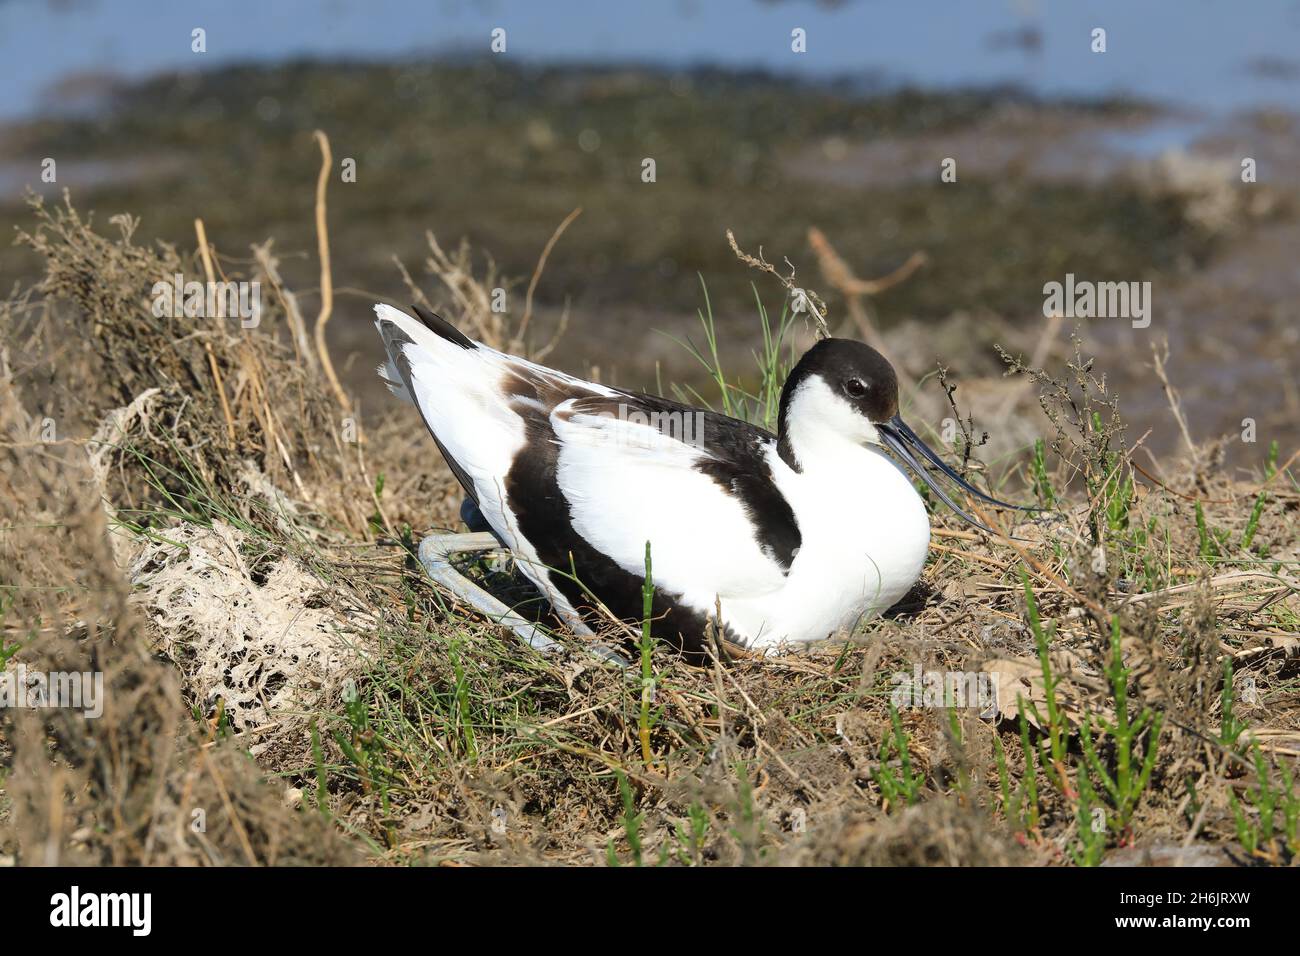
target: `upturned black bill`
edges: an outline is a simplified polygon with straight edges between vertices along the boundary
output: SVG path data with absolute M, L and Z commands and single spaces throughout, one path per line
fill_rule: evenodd
M 961 489 L 976 498 L 1002 508 L 1024 511 L 1033 511 L 1038 509 L 1014 505 L 992 497 L 974 487 L 949 466 L 904 423 L 900 416 L 896 415 L 887 422 L 876 425 L 884 443 L 919 477 L 924 481 L 940 500 L 971 525 L 993 534 L 1001 533 L 984 525 L 958 506 L 933 474 L 917 458 L 915 452 Z

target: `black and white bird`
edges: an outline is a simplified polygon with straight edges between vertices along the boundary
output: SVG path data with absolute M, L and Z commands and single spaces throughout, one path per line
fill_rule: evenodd
M 720 615 L 725 640 L 761 653 L 825 639 L 891 607 L 918 581 L 929 550 L 930 526 L 924 501 L 886 448 L 966 520 L 983 528 L 956 504 L 927 465 L 978 499 L 1009 508 L 965 482 L 900 419 L 896 372 L 881 354 L 861 342 L 829 337 L 806 351 L 783 385 L 777 435 L 743 421 L 665 399 L 583 380 L 490 348 L 419 306 L 416 319 L 388 305 L 375 305 L 376 323 L 389 357 L 378 371 L 395 394 L 413 403 L 469 499 L 463 513 L 485 521 L 489 546 L 504 546 L 570 629 L 588 635 L 600 621 L 597 602 L 621 621 L 642 619 L 646 542 L 651 544 L 654 630 L 689 654 L 702 653 Z M 463 578 L 447 573 L 449 548 L 435 546 L 420 552 L 431 572 L 483 610 L 507 610 Z M 511 614 L 508 622 L 535 644 L 549 642 Z

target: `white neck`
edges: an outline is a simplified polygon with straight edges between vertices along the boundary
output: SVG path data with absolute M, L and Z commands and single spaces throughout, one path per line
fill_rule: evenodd
M 782 435 L 783 442 L 798 463 L 798 470 L 806 474 L 839 470 L 849 460 L 859 459 L 869 446 L 878 446 L 880 441 L 877 429 L 833 390 L 820 376 L 814 375 L 799 384 L 791 397 L 784 417 Z

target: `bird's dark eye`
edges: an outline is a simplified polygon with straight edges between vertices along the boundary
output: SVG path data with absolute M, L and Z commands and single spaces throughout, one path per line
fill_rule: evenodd
M 867 387 L 861 380 L 854 378 L 846 381 L 844 385 L 844 389 L 849 396 L 855 398 L 860 398 L 866 394 Z

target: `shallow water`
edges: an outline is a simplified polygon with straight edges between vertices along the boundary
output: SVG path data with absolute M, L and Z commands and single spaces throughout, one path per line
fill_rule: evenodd
M 774 70 L 801 77 L 956 88 L 1010 84 L 1050 97 L 1096 98 L 1118 94 L 1218 111 L 1294 103 L 1300 86 L 1300 6 L 1289 2 L 1251 3 L 1248 15 L 1231 5 L 1173 0 L 1135 4 L 1117 0 L 1096 0 L 1090 4 L 937 1 L 923 5 L 844 2 L 815 3 L 681 0 L 659 4 L 595 4 L 581 0 L 555 0 L 542 6 L 528 0 L 439 0 L 342 0 L 231 4 L 214 0 L 186 3 L 81 1 L 0 3 L 0 59 L 6 79 L 0 117 L 28 115 L 58 102 L 57 85 L 81 74 L 109 73 L 133 80 L 159 72 L 308 58 L 379 60 L 485 52 L 494 27 L 507 29 L 507 55 L 523 62 L 641 64 L 675 67 L 707 65 L 736 70 Z M 193 53 L 190 32 L 198 26 L 207 30 L 206 53 Z M 806 30 L 806 54 L 791 52 L 791 30 Z M 1092 30 L 1107 30 L 1107 52 L 1092 53 Z

